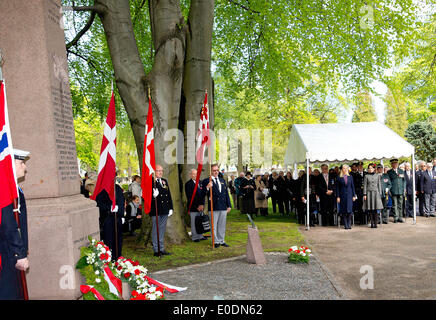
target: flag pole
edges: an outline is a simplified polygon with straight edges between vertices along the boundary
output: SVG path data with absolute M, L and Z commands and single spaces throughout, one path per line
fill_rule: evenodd
M 118 260 L 119 254 L 118 240 L 117 221 L 117 212 L 114 212 L 114 222 L 115 242 L 115 249 L 116 257 Z M 111 209 L 116 207 L 116 177 L 117 175 L 116 170 L 116 166 L 115 169 L 114 188 L 114 199 L 115 203 L 113 205 Z M 113 79 L 111 79 L 111 100 L 114 93 Z
M 156 225 L 157 241 L 158 251 L 158 255 L 160 259 L 161 257 L 160 243 L 159 234 L 159 223 L 158 214 L 157 203 L 157 199 L 158 198 L 154 197 L 155 203 Z M 152 180 L 153 189 L 156 187 L 155 182 L 155 172 L 153 172 L 153 177 L 152 175 L 153 182 Z M 150 87 L 148 87 L 148 97 L 151 102 L 151 100 Z M 144 143 L 146 143 L 145 140 Z M 152 192 L 153 194 L 153 191 Z
M 210 199 L 211 209 L 210 207 L 211 215 L 211 223 L 212 245 L 212 249 L 214 249 L 214 244 L 215 246 L 214 239 L 214 228 L 213 209 L 213 193 L 212 188 L 213 190 L 213 184 L 212 187 L 210 189 Z M 212 180 L 212 175 L 211 164 L 212 166 L 211 159 L 211 143 L 210 143 L 208 152 L 209 162 L 210 175 L 209 182 L 213 181 Z M 206 96 L 207 94 L 207 88 L 206 90 Z

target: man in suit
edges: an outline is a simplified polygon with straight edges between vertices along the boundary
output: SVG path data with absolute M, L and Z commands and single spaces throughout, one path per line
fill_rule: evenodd
M 208 198 L 208 205 L 209 211 L 211 207 L 210 190 L 212 187 L 213 213 L 213 221 L 214 241 L 214 245 L 216 249 L 221 246 L 228 247 L 230 246 L 225 243 L 226 219 L 227 214 L 231 209 L 231 204 L 227 186 L 223 178 L 218 177 L 219 169 L 218 164 L 214 164 L 211 166 L 212 172 L 212 177 L 203 180 L 202 185 L 203 194 L 207 194 Z
M 156 165 L 155 180 L 152 195 L 150 214 L 152 221 L 152 240 L 154 256 L 169 255 L 171 254 L 164 249 L 164 237 L 168 218 L 173 214 L 173 206 L 171 194 L 167 180 L 163 178 L 163 167 L 160 165 Z M 157 211 L 158 218 L 156 218 L 156 207 Z M 157 236 L 157 232 L 159 232 L 159 237 Z M 159 240 L 159 246 L 157 245 Z
M 406 162 L 405 165 L 405 172 L 406 192 L 406 198 L 405 202 L 406 216 L 408 217 L 412 217 L 414 216 L 413 211 L 413 202 L 415 198 L 414 194 L 413 193 L 413 184 L 414 182 L 413 177 L 413 173 L 411 169 L 410 163 Z
M 355 215 L 361 224 L 365 223 L 364 222 L 364 215 L 362 207 L 363 205 L 363 183 L 365 172 L 364 174 L 363 167 L 363 162 L 352 163 L 352 170 L 350 174 L 353 178 L 353 180 L 357 197 L 356 201 L 354 201 L 353 206 L 353 211 Z
M 383 224 L 388 224 L 389 216 L 389 210 L 387 206 L 388 204 L 388 198 L 389 192 L 391 188 L 391 183 L 389 177 L 387 173 L 384 173 L 384 170 L 383 165 L 379 164 L 378 166 L 377 164 L 377 173 L 380 175 L 382 191 L 381 194 L 381 198 L 383 205 L 382 220 Z
M 392 168 L 387 172 L 389 176 L 392 185 L 391 190 L 392 203 L 392 207 L 394 218 L 394 223 L 400 222 L 400 223 L 404 222 L 402 218 L 402 208 L 403 198 L 406 192 L 405 174 L 404 170 L 400 169 L 398 163 L 398 159 L 391 159 L 390 163 Z
M 202 191 L 202 185 L 199 181 L 197 188 L 194 198 L 192 199 L 196 183 L 197 171 L 196 169 L 191 169 L 190 176 L 191 179 L 185 183 L 185 192 L 187 199 L 188 208 L 191 220 L 191 237 L 192 241 L 197 242 L 201 240 L 205 240 L 208 239 L 201 234 L 198 234 L 196 230 L 195 219 L 204 209 L 204 195 Z
M 27 209 L 24 194 L 19 186 L 18 194 L 19 198 L 20 210 L 18 214 L 18 220 L 21 226 L 18 226 L 13 210 L 14 210 L 13 203 L 1 209 L 0 216 L 0 300 L 24 300 L 23 282 L 20 279 L 20 272 L 29 269 L 28 249 Z M 25 162 L 30 152 L 14 149 L 13 148 L 16 174 L 17 179 L 20 180 L 25 178 L 27 168 Z
M 431 162 L 429 162 L 426 167 L 427 169 L 421 176 L 421 189 L 424 194 L 424 212 L 426 217 L 432 216 L 433 217 L 435 216 L 436 198 L 436 171 L 433 171 L 433 166 Z
M 416 192 L 419 204 L 418 209 L 419 214 L 420 216 L 424 216 L 424 209 L 425 199 L 424 192 L 421 188 L 421 181 L 423 173 L 426 171 L 426 165 L 425 161 L 420 161 L 419 165 L 419 169 L 416 173 Z
M 328 165 L 323 163 L 321 166 L 321 174 L 318 176 L 315 188 L 316 190 L 316 194 L 320 200 L 320 212 L 322 219 L 322 223 L 325 225 L 333 225 L 333 214 L 335 202 L 335 196 L 334 192 L 335 188 L 335 181 L 333 176 L 329 174 Z

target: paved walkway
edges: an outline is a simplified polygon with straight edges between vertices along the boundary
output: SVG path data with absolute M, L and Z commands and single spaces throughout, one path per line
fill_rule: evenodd
M 206 300 L 253 300 L 262 299 L 266 300 L 329 299 L 342 299 L 342 291 L 332 283 L 328 273 L 314 257 L 308 265 L 287 263 L 287 253 L 265 253 L 267 264 L 262 266 L 247 263 L 244 256 L 169 270 L 160 271 L 149 274 L 153 278 L 162 282 L 182 287 L 189 287 L 186 291 L 173 294 L 167 294 L 167 300 L 195 300 L 199 299 Z
M 436 299 L 436 218 L 417 217 L 417 224 L 413 226 L 411 217 L 407 219 L 406 223 L 391 223 L 375 229 L 357 225 L 350 230 L 339 229 L 335 227 L 314 227 L 308 231 L 302 226 L 300 230 L 316 256 L 320 259 L 333 276 L 335 280 L 344 291 L 347 298 L 354 299 Z M 361 278 L 370 274 L 366 271 L 360 274 L 361 266 L 368 265 L 373 268 L 374 280 L 374 288 L 362 290 L 360 286 Z

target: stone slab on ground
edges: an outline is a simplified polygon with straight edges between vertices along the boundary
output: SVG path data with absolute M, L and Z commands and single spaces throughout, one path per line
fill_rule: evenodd
M 162 282 L 181 287 L 187 287 L 187 291 L 171 294 L 166 294 L 167 300 L 211 300 L 215 299 L 234 300 L 299 300 L 312 299 L 333 300 L 342 299 L 342 290 L 334 285 L 325 270 L 315 257 L 309 264 L 292 264 L 287 262 L 287 253 L 264 253 L 268 264 L 264 265 L 249 264 L 244 256 L 169 270 L 160 271 L 148 274 L 153 278 Z
M 335 227 L 317 227 L 306 230 L 302 226 L 300 230 L 307 242 L 312 248 L 314 253 L 333 276 L 335 280 L 344 291 L 346 296 L 351 299 L 436 299 L 436 218 L 417 217 L 417 225 L 412 224 L 412 219 L 408 218 L 406 223 L 392 223 L 373 229 L 363 226 L 357 225 L 350 230 L 339 229 Z M 374 274 L 374 288 L 362 290 L 360 286 L 361 278 L 368 272 L 360 273 L 361 266 L 371 266 Z

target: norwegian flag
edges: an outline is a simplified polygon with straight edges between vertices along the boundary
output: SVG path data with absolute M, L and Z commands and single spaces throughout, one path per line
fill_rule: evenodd
M 18 198 L 18 186 L 16 182 L 15 163 L 13 160 L 13 150 L 10 130 L 7 105 L 5 83 L 0 80 L 0 210 L 14 202 L 14 198 Z M 1 223 L 1 211 L 0 213 L 0 225 Z
M 196 183 L 190 203 L 188 211 L 189 212 L 198 187 L 199 180 L 201 175 L 204 159 L 205 149 L 206 151 L 206 146 L 210 147 L 211 143 L 210 139 L 209 124 L 209 112 L 208 107 L 207 90 L 205 93 L 205 97 L 203 105 L 201 112 L 200 117 L 199 129 L 197 135 L 197 146 L 196 157 L 198 164 L 197 172 Z
M 112 90 L 112 94 L 107 115 L 107 117 L 104 129 L 104 134 L 102 142 L 100 156 L 98 174 L 95 190 L 90 198 L 95 200 L 97 196 L 102 190 L 106 190 L 112 203 L 112 211 L 114 211 L 116 205 L 115 192 L 116 162 L 116 124 L 115 101 L 114 93 Z
M 141 183 L 142 193 L 142 197 L 144 200 L 144 204 L 143 213 L 149 213 L 151 209 L 151 205 L 153 182 L 153 175 L 156 169 L 155 158 L 154 133 L 153 117 L 151 100 L 149 98 L 149 105 L 146 124 L 145 129 L 145 133 L 143 153 L 142 168 L 142 178 Z

